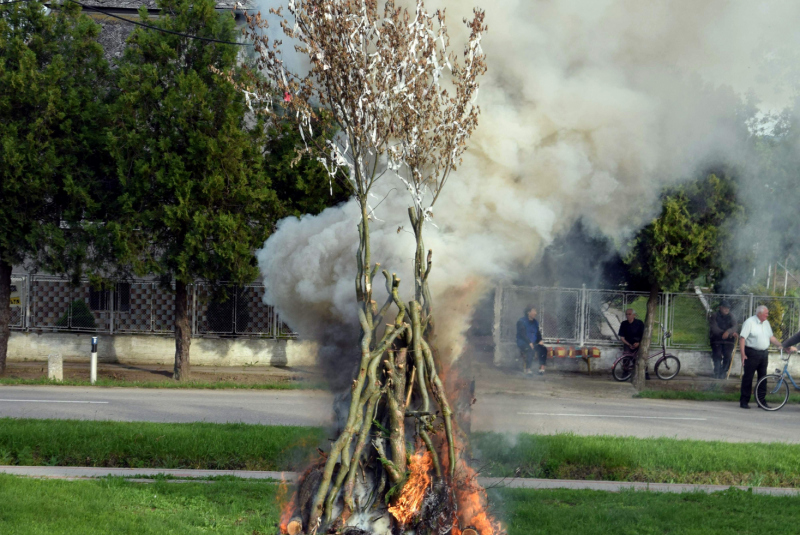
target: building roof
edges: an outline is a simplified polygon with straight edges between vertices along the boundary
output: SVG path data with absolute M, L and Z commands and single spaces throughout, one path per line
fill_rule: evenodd
M 156 0 L 81 0 L 82 4 L 110 10 L 129 10 L 136 11 L 142 6 L 146 6 L 148 10 L 158 10 L 157 4 Z M 256 3 L 252 0 L 216 0 L 216 9 L 239 9 L 254 10 L 257 8 Z
M 112 67 L 116 66 L 124 51 L 126 40 L 135 26 L 124 21 L 90 9 L 84 9 L 85 13 L 90 16 L 101 25 L 102 29 L 97 41 L 104 47 L 106 58 Z M 156 0 L 79 0 L 86 6 L 96 7 L 115 15 L 122 15 L 133 20 L 138 20 L 137 12 L 142 5 L 155 15 L 159 10 Z M 255 0 L 216 0 L 216 9 L 220 11 L 235 10 L 256 10 Z

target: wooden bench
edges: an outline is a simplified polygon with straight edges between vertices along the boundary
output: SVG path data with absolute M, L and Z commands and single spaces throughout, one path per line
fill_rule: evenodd
M 562 346 L 552 346 L 548 348 L 548 358 L 580 358 L 586 363 L 589 376 L 592 372 L 591 363 L 591 359 L 596 358 L 600 358 L 601 352 L 599 348 L 595 347 L 582 347 L 578 348 Z

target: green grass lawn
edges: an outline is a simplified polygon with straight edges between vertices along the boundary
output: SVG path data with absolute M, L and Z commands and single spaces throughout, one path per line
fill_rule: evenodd
M 606 436 L 546 435 L 519 434 L 513 437 L 494 433 L 479 433 L 472 436 L 471 444 L 476 465 L 484 475 L 569 479 L 586 479 L 680 483 L 701 483 L 731 485 L 800 487 L 800 445 L 711 442 L 663 438 L 651 439 Z
M 7 419 L 0 419 L 0 464 L 158 468 L 241 469 L 286 471 L 302 469 L 316 454 L 316 446 L 324 446 L 327 435 L 322 429 L 314 428 L 205 423 L 179 424 Z M 643 439 L 628 437 L 520 434 L 513 437 L 494 433 L 477 433 L 470 438 L 476 465 L 483 475 L 559 478 L 765 486 L 800 486 L 800 445 L 710 442 L 669 439 Z
M 671 308 L 673 333 L 672 344 L 677 345 L 688 345 L 704 347 L 709 346 L 709 328 L 705 310 L 697 297 L 693 296 L 680 295 L 674 297 L 675 300 Z M 644 322 L 646 315 L 647 296 L 639 296 L 630 305 L 636 312 L 638 318 Z M 661 329 L 655 326 L 652 350 L 655 351 L 660 348 Z
M 276 525 L 279 514 L 276 497 L 280 486 L 264 482 L 222 481 L 211 483 L 168 483 L 160 481 L 151 484 L 131 483 L 115 478 L 92 481 L 67 481 L 18 478 L 0 475 L 0 533 L 19 535 L 52 534 L 112 534 L 119 535 L 219 533 L 224 534 L 277 534 Z
M 673 319 L 672 317 L 673 336 L 672 343 L 675 345 L 682 345 L 709 346 L 709 330 L 708 321 L 704 307 L 698 298 L 694 296 L 679 295 L 672 298 L 676 300 L 672 309 Z
M 320 428 L 206 423 L 172 424 L 137 422 L 39 420 L 2 418 L 0 422 L 0 464 L 28 465 L 181 468 L 271 470 L 293 470 L 303 468 L 325 438 Z
M 491 492 L 492 501 L 506 524 L 509 535 L 526 535 L 537 533 L 552 535 L 562 534 L 599 535 L 692 535 L 798 533 L 798 502 L 796 497 L 767 497 L 733 489 L 721 493 L 707 494 L 694 493 L 672 494 L 627 491 L 619 493 L 591 491 L 507 489 Z
M 270 535 L 277 533 L 279 486 L 271 483 L 235 480 L 206 483 L 171 483 L 160 480 L 149 484 L 128 482 L 114 478 L 92 481 L 39 480 L 0 475 L 0 533 L 17 535 L 170 534 L 217 533 L 221 534 Z M 797 533 L 797 498 L 758 496 L 748 492 L 733 490 L 712 494 L 664 494 L 628 491 L 619 493 L 561 490 L 493 489 L 490 493 L 491 509 L 506 525 L 509 535 L 556 534 L 620 535 L 635 534 L 726 534 Z

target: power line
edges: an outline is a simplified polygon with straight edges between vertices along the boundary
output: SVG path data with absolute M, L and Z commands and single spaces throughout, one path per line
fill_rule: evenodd
M 166 29 L 155 26 L 149 25 L 114 14 L 93 6 L 89 6 L 75 0 L 65 0 L 78 5 L 85 9 L 93 10 L 110 17 L 115 18 L 128 23 L 150 29 L 170 34 L 208 42 L 218 43 L 239 46 L 250 46 L 250 43 L 245 43 L 226 41 L 187 34 Z M 10 4 L 32 1 L 33 0 L 14 0 L 7 2 L 0 1 L 0 6 Z

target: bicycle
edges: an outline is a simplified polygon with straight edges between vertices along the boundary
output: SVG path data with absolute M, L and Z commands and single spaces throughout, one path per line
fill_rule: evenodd
M 647 357 L 648 361 L 654 358 L 659 357 L 654 367 L 654 371 L 659 378 L 663 380 L 669 380 L 675 377 L 679 373 L 681 365 L 679 359 L 675 356 L 666 352 L 666 339 L 671 338 L 671 333 L 665 330 L 663 324 L 659 323 L 664 333 L 661 342 L 661 350 Z M 635 368 L 635 363 L 636 355 L 624 354 L 616 359 L 612 367 L 612 375 L 615 380 L 622 382 L 629 380 L 631 377 Z
M 781 349 L 781 360 L 785 362 L 783 370 L 776 369 L 774 374 L 766 375 L 759 380 L 756 385 L 756 400 L 760 408 L 769 411 L 775 411 L 781 409 L 787 402 L 790 395 L 789 382 L 791 382 L 795 390 L 800 390 L 800 386 L 795 382 L 788 369 L 790 353 L 787 353 L 785 359 L 783 349 Z M 762 396 L 758 395 L 761 391 L 765 394 Z

